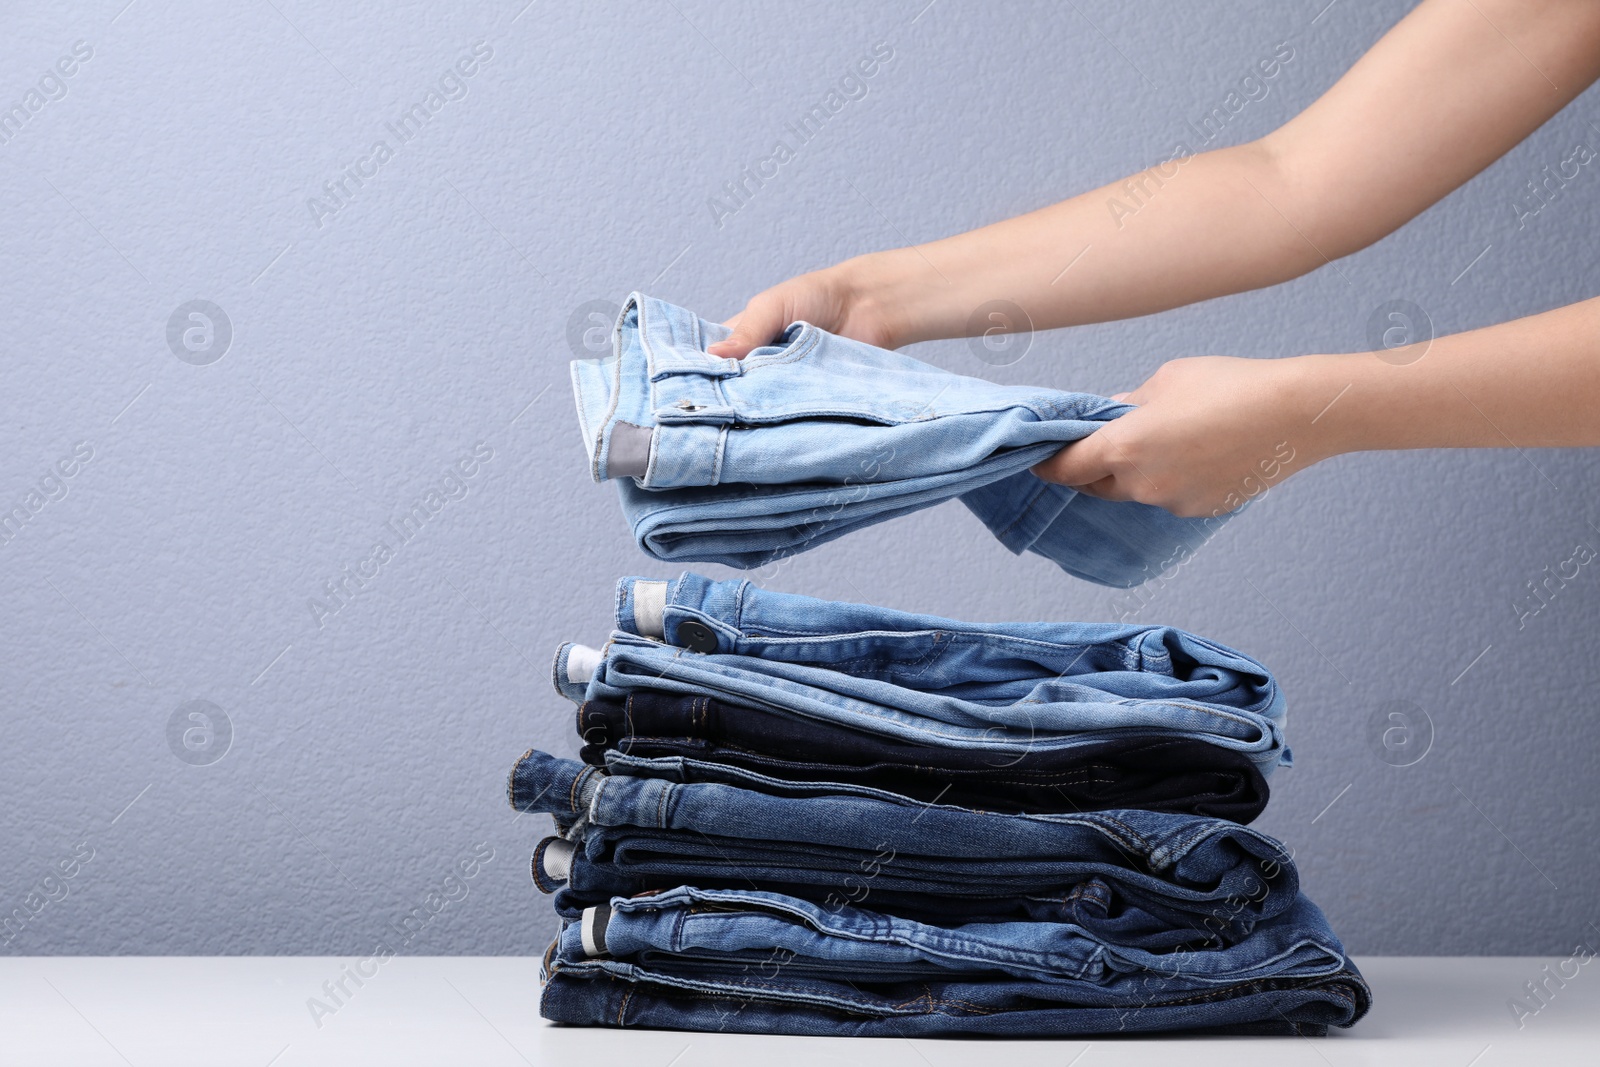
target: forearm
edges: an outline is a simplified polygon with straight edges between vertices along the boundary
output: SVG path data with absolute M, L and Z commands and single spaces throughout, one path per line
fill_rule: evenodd
M 1270 152 L 1256 143 L 1175 160 L 1041 210 L 927 244 L 861 257 L 841 265 L 858 292 L 881 307 L 898 344 L 966 334 L 974 311 L 991 299 L 1018 304 L 1038 330 L 1143 315 L 1221 295 L 1274 284 L 1313 269 L 1326 261 L 1271 203 L 1279 184 Z
M 1367 450 L 1457 447 L 1580 447 L 1600 445 L 1600 302 L 1599 298 L 1511 322 L 1436 339 L 1418 359 L 1415 350 L 1302 357 L 1282 362 L 1294 365 L 1293 402 L 1302 417 L 1311 451 L 1320 456 Z
M 1106 499 L 1142 501 L 1187 516 L 1215 515 L 1234 510 L 1276 481 L 1336 454 L 1372 450 L 1475 447 L 1522 448 L 1600 446 L 1600 302 L 1599 298 L 1521 320 L 1437 339 L 1430 345 L 1363 353 L 1258 359 L 1211 356 L 1170 361 L 1125 398 L 1134 409 L 1034 468 L 1038 476 Z
M 1278 130 L 1257 142 L 1174 160 L 1042 210 L 929 244 L 863 257 L 836 268 L 899 344 L 984 330 L 992 323 L 972 313 L 990 300 L 1018 304 L 1036 329 L 1136 316 L 1287 280 L 1370 244 L 1412 218 L 1503 154 L 1600 76 L 1600 5 L 1588 0 L 1426 0 L 1401 21 L 1319 100 Z

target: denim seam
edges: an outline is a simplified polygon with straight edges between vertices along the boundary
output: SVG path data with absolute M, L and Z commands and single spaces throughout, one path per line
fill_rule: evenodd
M 1064 655 L 1073 650 L 1082 655 L 1087 650 L 1097 648 L 1114 649 L 1125 666 L 1136 660 L 1120 642 L 1076 642 L 1068 643 L 1040 640 L 1019 635 L 1001 634 L 975 627 L 961 626 L 924 627 L 908 630 L 856 630 L 847 632 L 821 631 L 810 629 L 789 629 L 768 624 L 761 627 L 759 631 L 746 631 L 740 619 L 740 634 L 748 639 L 761 640 L 763 634 L 783 635 L 779 638 L 810 639 L 819 644 L 830 644 L 843 639 L 878 636 L 899 637 L 912 637 L 925 634 L 942 634 L 950 638 L 974 641 L 990 645 L 1010 645 L 1048 650 Z
M 1153 849 L 1153 853 L 1173 856 L 1168 863 L 1169 866 L 1175 864 L 1185 857 L 1203 841 L 1214 834 L 1217 829 L 1215 825 L 1197 827 L 1192 833 L 1168 842 L 1162 842 Z M 1252 832 L 1245 830 L 1244 834 L 1255 836 Z
M 639 484 L 653 486 L 657 483 L 655 478 L 658 462 L 663 451 L 658 448 L 659 435 L 655 431 L 661 427 L 652 427 L 646 470 Z M 654 405 L 653 394 L 655 390 L 655 383 L 651 383 L 652 401 L 652 408 Z
M 1157 1007 L 1205 1002 L 1220 999 L 1234 999 L 1239 995 L 1236 991 L 1240 984 L 1249 988 L 1249 994 L 1272 991 L 1276 989 L 1295 989 L 1294 985 L 1278 985 L 1279 982 L 1288 983 L 1298 981 L 1292 978 L 1275 979 L 1271 978 L 1249 980 L 1231 987 L 1215 990 L 1211 990 L 1174 1000 L 1161 1001 L 1153 1005 L 1147 1005 L 1143 1007 Z M 1353 1007 L 1355 1001 L 1335 989 L 1328 989 L 1329 995 L 1337 997 Z M 1336 980 L 1347 973 L 1342 970 L 1328 977 Z
M 981 784 L 1016 786 L 1020 787 L 1094 784 L 1103 785 L 1115 783 L 1119 778 L 1091 775 L 1086 767 L 1078 770 L 1018 772 L 1028 777 L 998 778 L 977 778 Z M 855 769 L 867 769 L 853 765 L 842 765 L 837 763 L 787 760 L 729 744 L 724 744 L 718 747 L 743 755 L 758 757 L 785 767 L 833 771 L 845 766 Z M 706 745 L 714 743 L 710 739 L 672 735 L 631 734 L 608 747 L 620 749 L 620 744 L 685 744 Z M 975 771 L 913 764 L 891 764 L 889 767 L 930 775 L 965 775 L 978 777 Z M 1227 794 L 1213 792 L 1194 794 L 1198 796 L 1222 796 Z M 797 785 L 810 784 L 828 786 L 827 782 L 803 783 L 785 780 Z M 674 757 L 641 757 L 645 759 Z M 693 756 L 684 758 L 699 759 L 703 757 Z
M 787 639 L 807 639 L 818 644 L 827 644 L 852 637 L 888 634 L 893 637 L 910 637 L 925 633 L 945 635 L 954 643 L 958 641 L 984 644 L 990 647 L 1007 645 L 1043 649 L 1064 656 L 1071 651 L 1077 651 L 1079 661 L 1091 649 L 1100 648 L 1117 656 L 1122 670 L 1139 670 L 1142 657 L 1119 642 L 1104 642 L 1066 643 L 1042 641 L 1011 635 L 998 635 L 977 630 L 950 629 L 898 631 L 855 631 L 848 633 L 823 633 L 812 630 L 796 630 L 764 625 L 758 630 L 745 630 L 741 622 L 738 629 L 741 640 L 782 642 Z M 1160 674 L 1180 682 L 1172 673 L 1168 657 L 1166 670 L 1141 672 Z M 883 653 L 875 653 L 848 662 L 879 659 Z M 1259 705 L 1272 703 L 1268 700 L 1255 702 L 1241 710 L 1252 710 Z M 1057 674 L 1056 678 L 1076 678 L 1082 675 Z M 836 665 L 830 664 L 828 669 L 839 669 Z
M 658 798 L 656 808 L 656 827 L 663 829 L 668 829 L 664 820 L 664 807 L 667 796 L 672 787 L 669 782 L 661 788 L 658 794 Z
M 570 811 L 576 813 L 579 809 L 577 794 L 580 783 L 592 768 L 584 767 L 578 774 L 574 775 L 569 785 L 568 805 Z
M 580 739 L 586 744 L 596 744 L 588 738 L 591 727 L 586 725 L 586 714 L 587 702 L 577 706 L 575 714 L 575 728 Z M 602 722 L 598 724 L 602 730 L 605 741 L 609 741 L 610 733 L 609 726 Z
M 906 1002 L 898 1007 L 904 1007 L 924 1000 L 929 1006 L 928 1014 L 944 1013 L 938 1009 L 949 1007 L 957 1007 L 966 1009 L 969 1014 L 988 1015 L 996 1014 L 996 1009 L 987 1008 L 961 999 L 944 999 L 935 997 L 932 993 L 931 987 L 923 985 L 924 992 L 922 996 Z
M 772 1002 L 787 1007 L 793 1007 L 797 1002 L 795 998 L 756 982 L 738 983 L 728 978 L 721 987 L 703 988 L 699 985 L 684 986 L 676 982 L 664 980 L 664 973 L 645 972 L 642 978 L 624 977 L 584 964 L 568 964 L 561 968 L 601 976 L 610 982 L 626 984 L 628 988 L 623 1005 L 641 985 L 653 985 L 686 991 L 696 999 L 734 1001 L 742 1006 L 754 1001 Z M 880 1007 L 834 994 L 819 1001 L 810 997 L 803 998 L 798 1002 L 809 1009 L 882 1020 L 893 1018 L 888 1014 L 895 1006 Z M 905 1005 L 918 1003 L 923 997 L 906 1000 Z M 988 1010 L 977 1009 L 977 1014 L 994 1014 Z M 619 1009 L 617 1026 L 624 1026 Z M 688 979 L 704 984 L 706 979 Z
M 923 674 L 952 647 L 951 634 L 945 630 L 925 631 L 932 634 L 931 646 L 916 657 L 889 661 L 889 665 L 877 670 L 856 670 L 860 666 L 884 663 L 885 659 L 883 652 L 869 653 L 843 660 L 832 661 L 822 668 L 839 673 L 873 677 L 894 671 L 898 673 L 908 673 L 911 678 Z M 741 630 L 735 640 L 762 640 L 758 637 L 747 638 Z M 871 631 L 862 631 L 862 635 L 875 633 Z M 846 638 L 855 635 L 839 635 Z
M 559 696 L 565 696 L 565 692 L 562 687 L 560 677 L 560 668 L 563 650 L 567 647 L 567 642 L 559 645 L 551 662 L 550 675 L 551 684 Z
M 1035 492 L 1028 498 L 1012 521 L 1000 530 L 995 532 L 995 536 L 1003 542 L 1005 535 L 1009 534 L 1012 530 L 1028 516 L 1038 502 L 1040 497 L 1047 492 L 1050 485 L 1039 478 L 1039 485 Z
M 547 838 L 543 840 L 537 845 L 530 864 L 531 868 L 532 879 L 539 891 L 548 895 L 555 892 L 557 887 L 547 886 L 543 874 L 540 861 L 551 839 Z
M 612 343 L 615 359 L 614 376 L 607 409 L 595 431 L 595 440 L 593 456 L 591 463 L 593 481 L 598 483 L 604 480 L 601 474 L 601 467 L 606 430 L 615 417 L 623 384 L 620 330 L 614 327 Z M 627 312 L 627 302 L 619 313 L 618 326 L 620 326 L 621 318 Z M 642 327 L 643 307 L 639 304 L 639 311 Z
M 847 668 L 878 663 L 886 664 L 884 669 L 870 672 L 876 675 L 906 665 L 925 667 L 925 661 L 934 650 L 918 651 L 915 657 L 896 659 L 889 658 L 881 651 L 867 653 L 847 659 L 833 660 L 824 665 L 770 656 L 765 657 L 800 666 L 812 666 L 838 673 L 857 673 Z M 750 635 L 740 633 L 737 639 L 744 643 L 770 640 L 758 634 Z M 746 651 L 738 654 L 761 657 L 761 653 Z
M 674 917 L 674 921 L 671 936 L 672 952 L 679 953 L 684 952 L 683 941 L 683 928 L 692 910 L 686 909 L 679 909 Z
M 756 758 L 787 766 L 828 770 L 840 767 L 865 768 L 866 764 L 841 764 L 835 761 L 796 760 L 777 756 L 730 741 L 720 736 L 713 736 L 702 715 L 709 703 L 709 698 L 695 697 L 694 724 L 703 732 L 692 734 L 671 734 L 643 732 L 631 720 L 622 735 L 604 742 L 586 742 L 608 748 L 618 748 L 625 744 L 689 744 Z M 1119 780 L 1116 776 L 1102 776 L 1111 769 L 1097 762 L 1086 766 L 1056 770 L 1015 771 L 1019 778 L 981 778 L 981 780 L 1020 785 L 1049 782 L 1053 778 L 1072 782 L 1089 781 L 1105 784 Z M 882 765 L 917 773 L 950 775 L 980 778 L 986 768 L 952 768 L 929 764 L 911 763 L 898 764 L 888 760 L 880 760 L 871 765 Z M 1205 773 L 1223 776 L 1229 772 L 1225 769 Z M 1172 747 L 1183 742 L 1175 741 L 1162 747 Z
M 553 892 L 552 888 L 547 887 L 544 881 L 542 873 L 539 868 L 539 857 L 536 851 L 531 864 L 533 881 L 541 893 L 549 894 Z
M 1114 839 L 1121 838 L 1123 844 L 1140 858 L 1149 861 L 1152 844 L 1142 835 L 1122 821 L 1104 813 L 1100 813 L 1086 820 L 1091 827 L 1100 830 L 1106 837 Z M 1120 834 L 1114 833 L 1106 823 L 1113 824 L 1123 832 Z
M 719 431 L 708 484 L 713 487 L 721 484 L 721 470 L 723 465 L 728 437 L 728 429 L 725 425 Z M 720 394 L 721 389 L 719 384 L 718 390 Z
M 506 791 L 508 803 L 514 810 L 518 810 L 516 790 L 517 772 L 523 762 L 533 755 L 534 749 L 530 748 L 514 763 L 512 771 L 507 780 Z

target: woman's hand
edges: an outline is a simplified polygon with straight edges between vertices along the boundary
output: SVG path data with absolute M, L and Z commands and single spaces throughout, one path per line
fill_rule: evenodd
M 708 346 L 707 352 L 720 357 L 740 359 L 757 347 L 768 344 L 791 323 L 802 320 L 827 331 L 884 348 L 894 348 L 903 343 L 892 326 L 884 302 L 873 295 L 880 290 L 883 258 L 888 254 L 861 256 L 828 268 L 795 277 L 754 296 L 740 313 L 724 323 L 733 329 L 731 337 Z
M 1133 392 L 1115 397 L 1138 407 L 1032 468 L 1037 476 L 1103 499 L 1137 501 L 1161 506 L 1179 516 L 1204 516 L 1231 512 L 1292 474 L 1334 453 L 1316 425 L 1318 414 L 1338 390 L 1321 386 L 1319 357 L 1261 360 L 1213 356 L 1181 359 L 1167 363 Z

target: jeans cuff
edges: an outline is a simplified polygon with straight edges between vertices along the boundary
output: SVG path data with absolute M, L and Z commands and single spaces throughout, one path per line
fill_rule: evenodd
M 595 905 L 584 909 L 580 923 L 581 942 L 585 954 L 590 957 L 595 957 L 607 955 L 605 936 L 611 913 L 610 905 Z
M 558 648 L 552 664 L 552 683 L 557 692 L 580 706 L 586 698 L 589 683 L 604 660 L 602 651 L 567 641 Z
M 606 776 L 600 769 L 534 749 L 528 752 L 513 766 L 508 792 L 512 807 L 517 811 L 549 813 L 556 817 L 558 827 L 567 826 L 569 836 L 573 825 L 584 817 L 597 790 L 597 780 Z
M 548 894 L 557 892 L 570 878 L 571 860 L 576 847 L 570 841 L 552 836 L 544 839 L 537 845 L 532 861 L 532 874 L 534 882 L 541 892 Z
M 617 599 L 616 624 L 618 629 L 643 637 L 659 640 L 665 637 L 664 618 L 670 582 L 663 580 L 650 580 L 638 578 L 620 579 Z

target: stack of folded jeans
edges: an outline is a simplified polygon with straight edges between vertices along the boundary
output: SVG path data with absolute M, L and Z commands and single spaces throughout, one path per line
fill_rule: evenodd
M 545 957 L 542 1014 L 568 1024 L 824 1035 L 1006 1034 L 1035 1036 L 1181 1030 L 1315 1035 L 1365 1013 L 1371 994 L 1317 907 L 1301 894 L 1292 857 L 1278 841 L 1245 826 L 1267 802 L 1267 777 L 1290 757 L 1282 739 L 1283 699 L 1266 668 L 1242 654 L 1170 627 L 1091 624 L 977 624 L 773 592 L 689 573 L 672 582 L 623 579 L 616 600 L 616 630 L 602 650 L 566 644 L 554 659 L 555 687 L 578 705 L 579 760 L 530 751 L 515 766 L 509 788 L 514 808 L 553 815 L 557 833 L 538 844 L 532 874 L 564 922 Z
M 1150 504 L 1101 500 L 1033 477 L 1028 468 L 1133 408 L 1098 395 L 993 383 L 948 372 L 906 355 L 837 336 L 802 322 L 740 360 L 712 356 L 705 347 L 728 336 L 727 328 L 674 305 L 635 292 L 620 309 L 610 356 L 570 364 L 580 426 L 595 481 L 614 480 L 638 547 L 655 559 L 755 567 L 813 548 L 857 529 L 958 497 L 1009 551 L 1038 553 L 1075 576 L 1110 586 L 1135 586 L 1183 562 L 1220 528 L 1228 515 L 1183 519 Z

